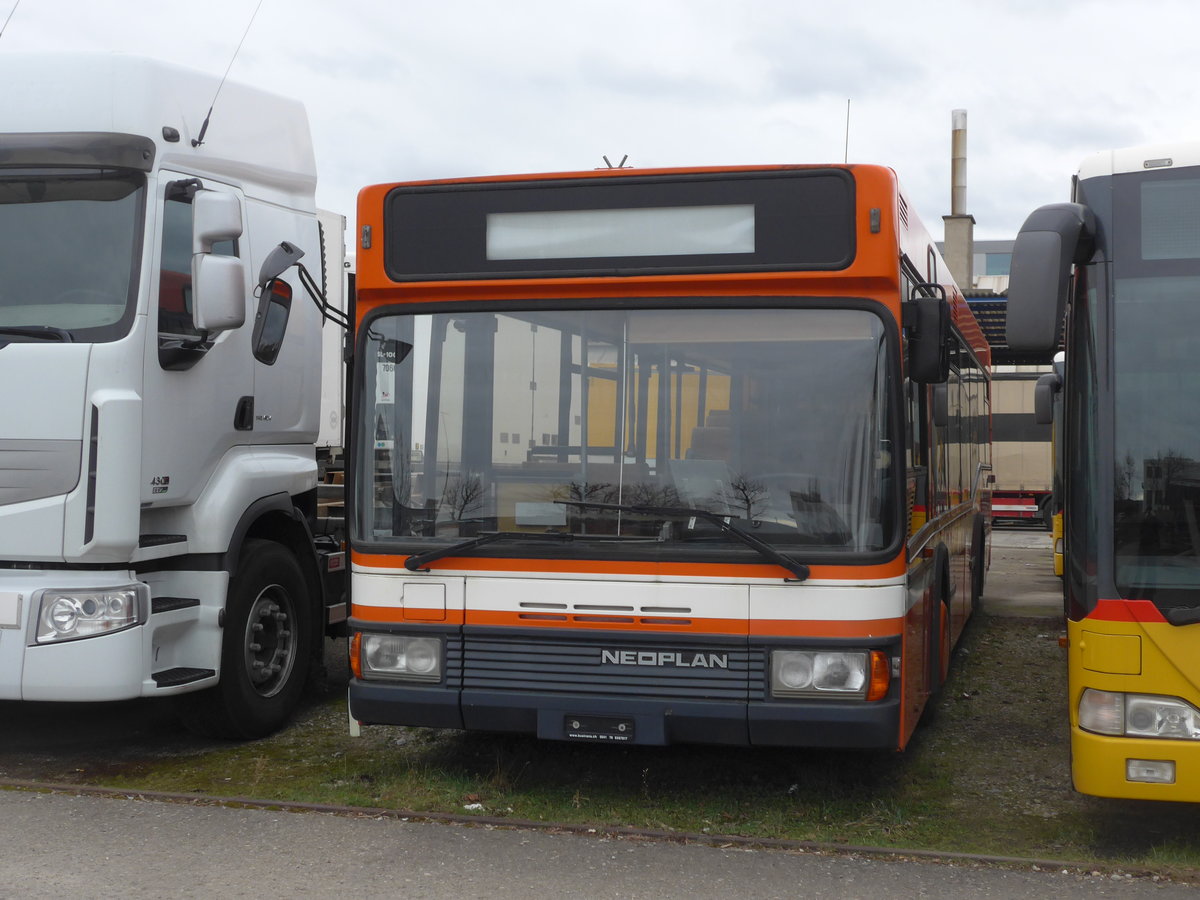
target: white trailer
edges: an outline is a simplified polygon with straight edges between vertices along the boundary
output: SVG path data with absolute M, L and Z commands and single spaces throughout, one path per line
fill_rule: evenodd
M 316 531 L 318 434 L 330 420 L 321 410 L 323 343 L 341 347 L 315 305 L 289 291 L 295 272 L 262 287 L 259 268 L 282 241 L 312 262 L 336 257 L 329 288 L 342 284 L 342 233 L 322 235 L 314 199 L 316 172 L 306 114 L 301 103 L 226 82 L 163 63 L 109 54 L 0 55 L 0 83 L 27 87 L 0 93 L 0 582 L 0 700 L 101 701 L 178 695 L 185 720 L 201 732 L 253 738 L 279 727 L 294 709 L 329 627 L 345 617 L 340 538 Z

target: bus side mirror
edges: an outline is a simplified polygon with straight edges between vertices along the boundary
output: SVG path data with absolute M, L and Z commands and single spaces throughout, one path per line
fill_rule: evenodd
M 906 306 L 905 325 L 908 331 L 908 360 L 909 376 L 915 383 L 934 384 L 945 382 L 949 375 L 949 351 L 951 331 L 951 311 L 943 289 L 938 285 L 925 285 L 914 289 L 934 287 L 940 292 L 939 296 L 914 296 Z
M 1074 203 L 1059 203 L 1040 207 L 1026 219 L 1016 238 L 1011 262 L 1006 317 L 1006 338 L 1010 349 L 1037 352 L 1050 352 L 1057 346 L 1059 329 L 1065 313 L 1072 264 L 1081 265 L 1091 258 L 1095 231 L 1094 216 L 1087 207 Z
M 196 327 L 207 334 L 238 328 L 244 323 L 246 315 L 245 267 L 241 258 L 213 253 L 213 245 L 219 242 L 236 240 L 243 232 L 240 203 L 235 195 L 200 189 L 192 200 L 193 238 L 192 278 L 193 292 L 193 317 Z
M 1061 388 L 1062 382 L 1060 376 L 1054 372 L 1041 375 L 1036 382 L 1034 394 L 1034 415 L 1036 424 L 1053 424 L 1053 416 L 1054 398 Z

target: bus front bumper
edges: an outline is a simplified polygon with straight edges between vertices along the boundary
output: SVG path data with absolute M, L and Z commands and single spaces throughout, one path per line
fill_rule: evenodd
M 1187 802 L 1200 802 L 1200 741 L 1171 740 L 1104 736 L 1073 727 L 1071 739 L 1073 785 L 1078 792 L 1099 797 Z
M 814 703 L 744 702 L 642 698 L 615 698 L 565 694 L 532 695 L 524 692 L 481 691 L 391 684 L 355 679 L 350 682 L 350 716 L 364 724 L 387 724 L 522 733 L 549 740 L 654 745 L 681 743 L 813 747 L 874 748 L 892 749 L 898 746 L 900 706 L 895 698 L 871 703 Z

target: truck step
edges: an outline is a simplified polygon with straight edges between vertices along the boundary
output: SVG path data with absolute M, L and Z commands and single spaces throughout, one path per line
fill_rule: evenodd
M 161 688 L 178 686 L 211 677 L 216 675 L 216 670 L 184 667 L 177 667 L 152 674 L 157 686 Z
M 175 543 L 185 542 L 187 539 L 187 535 L 177 534 L 143 534 L 139 536 L 139 547 L 144 548 L 148 548 Z
M 151 614 L 157 614 L 182 609 L 194 607 L 200 605 L 200 600 L 196 598 L 174 597 L 153 597 L 151 607 Z

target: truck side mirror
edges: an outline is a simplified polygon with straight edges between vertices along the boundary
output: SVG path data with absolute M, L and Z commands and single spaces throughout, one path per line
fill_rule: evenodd
M 259 288 L 265 288 L 268 284 L 301 259 L 304 255 L 304 251 L 289 242 L 283 241 L 268 254 L 260 268 L 258 279 Z
M 238 328 L 245 322 L 246 308 L 245 265 L 240 258 L 215 254 L 212 247 L 218 242 L 236 240 L 243 232 L 240 204 L 236 195 L 200 189 L 192 200 L 193 236 L 192 281 L 193 289 L 193 317 L 196 327 L 207 334 Z
M 934 288 L 939 292 L 938 296 L 915 296 L 906 304 L 905 325 L 908 330 L 908 360 L 909 376 L 914 382 L 924 384 L 944 383 L 949 375 L 949 350 L 951 330 L 951 311 L 943 288 L 939 285 L 921 285 L 913 290 Z
M 254 357 L 267 365 L 274 365 L 281 348 L 290 314 L 293 292 L 289 283 L 274 278 L 264 288 L 261 294 L 254 324 L 251 346 Z
M 1057 346 L 1059 329 L 1064 317 L 1070 282 L 1071 265 L 1086 263 L 1092 254 L 1095 229 L 1094 216 L 1088 208 L 1074 202 L 1045 205 L 1030 215 L 1022 226 L 1015 241 L 1011 263 L 1006 316 L 1006 336 L 1009 347 L 1015 350 L 1050 352 Z

